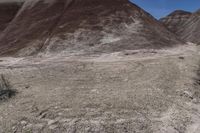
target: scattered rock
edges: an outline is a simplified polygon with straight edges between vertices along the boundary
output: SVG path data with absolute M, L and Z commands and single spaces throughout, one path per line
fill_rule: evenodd
M 51 125 L 50 127 L 49 125 L 49 129 L 53 130 L 57 128 L 59 126 L 55 125 Z
M 187 91 L 185 91 L 180 95 L 182 96 L 190 98 L 192 101 L 194 99 L 192 93 Z
M 184 57 L 179 57 L 179 59 L 184 60 L 186 58 Z
M 24 121 L 19 122 L 22 124 L 20 125 L 24 125 L 23 126 L 28 124 L 26 123 L 28 122 Z
M 43 128 L 45 125 L 44 123 L 41 123 L 33 125 L 33 127 L 39 130 Z
M 56 123 L 58 121 L 54 120 L 49 120 L 48 123 L 48 125 L 51 125 Z
M 28 85 L 25 86 L 26 90 L 27 89 L 31 87 Z
M 28 124 L 27 123 L 26 128 L 32 128 L 34 126 L 32 124 Z

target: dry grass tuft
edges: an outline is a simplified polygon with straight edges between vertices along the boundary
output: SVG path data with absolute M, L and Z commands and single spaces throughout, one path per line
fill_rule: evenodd
M 1 75 L 0 78 L 0 102 L 3 101 L 7 100 L 16 94 L 16 90 L 12 89 L 12 87 L 9 82 L 4 76 L 5 75 Z

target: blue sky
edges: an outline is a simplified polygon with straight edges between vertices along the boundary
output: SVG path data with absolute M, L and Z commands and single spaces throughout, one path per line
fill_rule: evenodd
M 151 14 L 156 18 L 158 19 L 162 17 L 167 15 L 173 11 L 178 9 L 179 10 L 184 10 L 193 12 L 200 8 L 200 0 L 129 0 L 141 7 L 145 10 Z

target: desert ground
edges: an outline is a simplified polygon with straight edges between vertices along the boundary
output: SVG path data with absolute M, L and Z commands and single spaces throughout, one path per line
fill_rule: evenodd
M 129 0 L 19 0 L 0 0 L 0 120 L 0 133 L 200 133 L 200 31 L 200 10 L 189 12 L 181 10 L 177 10 L 159 20 Z
M 4 57 L 0 58 L 0 72 L 16 92 L 15 96 L 0 103 L 0 133 L 39 133 L 43 132 L 48 133 L 84 133 L 88 132 L 103 133 L 121 133 L 125 132 L 134 133 L 199 133 L 200 129 L 200 106 L 199 73 L 200 54 L 198 45 L 192 43 L 156 50 L 127 50 L 113 53 L 96 55 L 56 54 L 41 54 L 36 56 L 24 57 Z

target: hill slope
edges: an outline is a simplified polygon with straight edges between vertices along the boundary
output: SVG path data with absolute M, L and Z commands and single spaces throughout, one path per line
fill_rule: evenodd
M 167 16 L 163 18 L 160 19 L 160 21 L 166 25 L 169 30 L 175 33 L 179 30 L 178 29 L 182 28 L 183 24 L 191 17 L 192 13 L 185 11 L 181 10 L 177 10 L 171 13 Z
M 179 29 L 177 33 L 181 36 L 181 38 L 186 40 L 189 41 L 196 43 L 200 43 L 200 11 L 198 11 L 192 14 L 192 15 L 183 26 L 183 28 Z
M 172 16 L 170 15 L 162 19 L 161 18 L 161 23 L 162 22 L 172 31 L 182 39 L 186 41 L 189 41 L 195 43 L 200 43 L 200 11 L 197 11 L 193 13 L 189 13 L 189 12 L 182 11 L 182 14 L 175 14 L 177 15 Z M 177 19 L 174 18 L 174 16 L 176 16 Z M 173 19 L 170 19 L 171 18 Z
M 64 51 L 76 52 L 80 53 L 112 52 L 130 49 L 159 48 L 173 46 L 179 43 L 179 40 L 155 19 L 153 17 L 137 6 L 131 3 L 127 0 L 83 0 L 53 0 L 49 1 L 43 0 L 30 0 L 25 3 L 17 17 L 13 20 L 11 25 L 6 29 L 5 34 L 1 36 L 0 41 L 1 55 L 12 55 L 19 53 L 22 55 L 28 55 L 42 51 L 53 53 Z
M 7 26 L 10 21 L 12 21 L 12 20 L 15 16 L 18 11 L 22 5 L 22 3 L 15 2 L 11 2 L 7 3 L 7 2 L 5 3 L 0 3 L 0 32 L 2 32 Z

